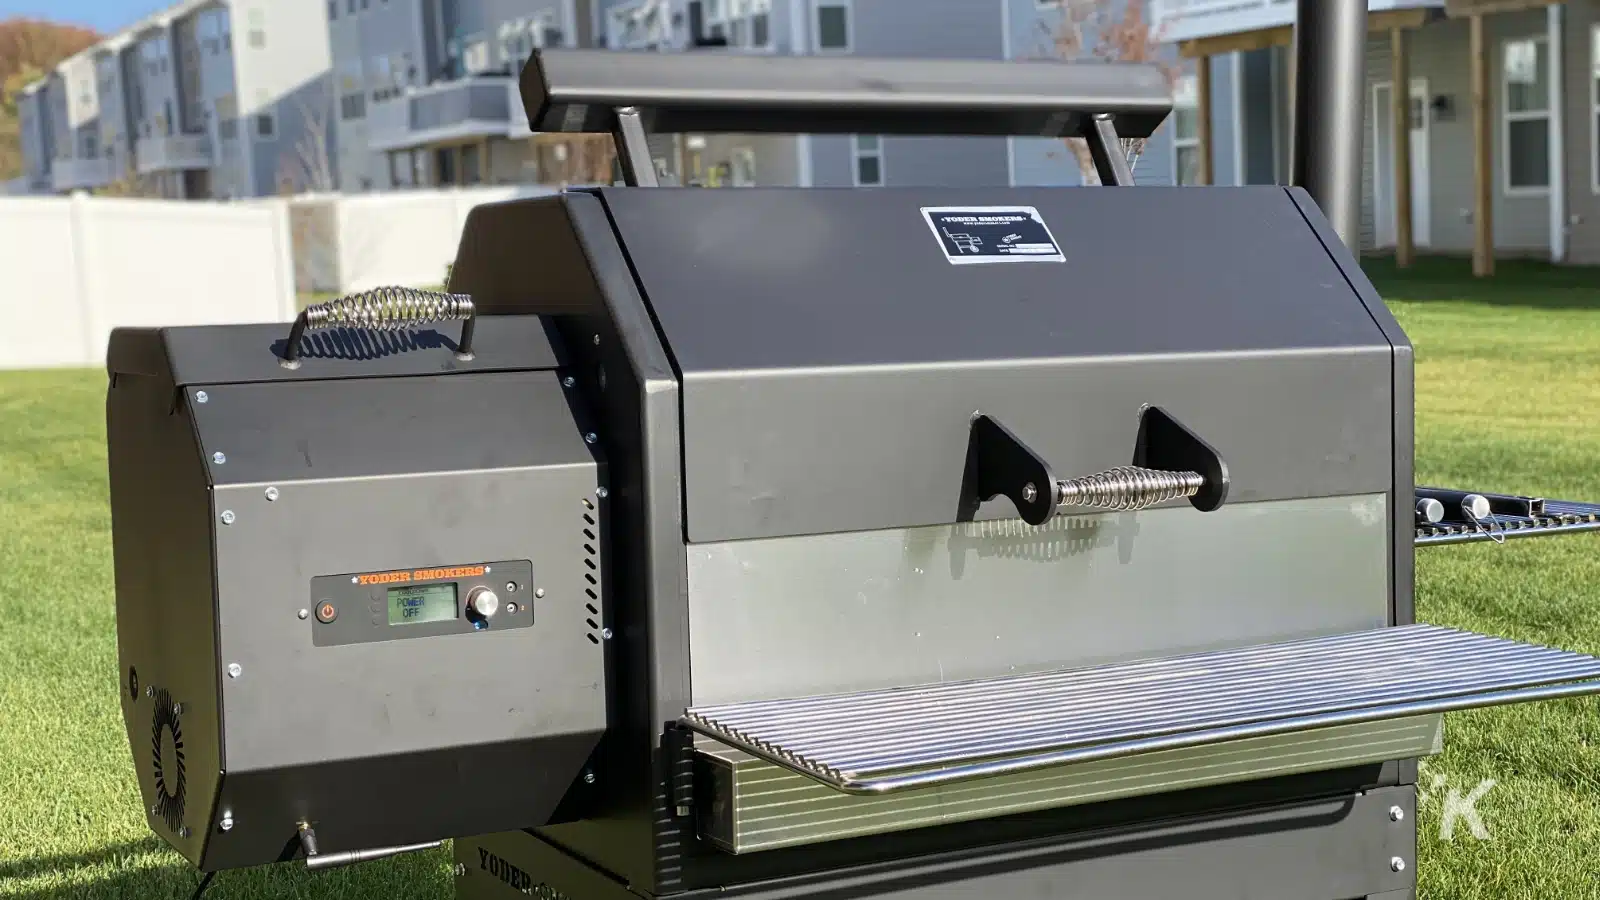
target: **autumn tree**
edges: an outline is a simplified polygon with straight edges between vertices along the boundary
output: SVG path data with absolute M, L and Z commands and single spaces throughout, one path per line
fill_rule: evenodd
M 1058 21 L 1041 23 L 1045 47 L 1042 55 L 1064 60 L 1096 60 L 1104 62 L 1132 62 L 1154 64 L 1164 74 L 1170 92 L 1175 88 L 1182 71 L 1172 47 L 1163 42 L 1158 28 L 1149 21 L 1144 0 L 1060 0 Z M 1064 143 L 1077 161 L 1085 184 L 1100 184 L 1086 140 L 1080 138 L 1067 138 Z M 1122 144 L 1132 166 L 1144 150 L 1146 139 L 1123 139 Z
M 23 18 L 11 18 L 0 22 L 0 180 L 7 180 L 21 175 L 23 168 L 18 111 L 21 90 L 27 85 L 43 76 L 63 60 L 91 46 L 101 39 L 94 31 L 79 27 Z

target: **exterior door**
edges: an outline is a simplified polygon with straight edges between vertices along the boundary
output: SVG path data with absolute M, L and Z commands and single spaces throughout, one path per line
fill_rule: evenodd
M 1371 113 L 1374 127 L 1374 208 L 1377 246 L 1393 246 L 1397 240 L 1396 212 L 1393 168 L 1392 83 L 1380 83 L 1373 86 Z M 1424 78 L 1414 78 L 1410 86 L 1410 147 L 1413 243 L 1420 248 L 1431 244 L 1431 214 L 1429 172 L 1428 81 Z

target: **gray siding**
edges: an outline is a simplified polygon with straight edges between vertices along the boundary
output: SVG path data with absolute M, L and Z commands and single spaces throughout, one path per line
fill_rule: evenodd
M 1243 102 L 1237 112 L 1242 118 L 1244 180 L 1246 184 L 1272 184 L 1278 180 L 1275 158 L 1277 147 L 1274 106 L 1275 94 L 1272 75 L 1274 70 L 1273 55 L 1269 49 L 1239 54 L 1241 78 L 1240 92 L 1236 96 Z

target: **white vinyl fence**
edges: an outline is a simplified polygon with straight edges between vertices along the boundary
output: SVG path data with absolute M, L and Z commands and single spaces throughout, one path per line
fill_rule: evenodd
M 0 318 L 0 369 L 103 365 L 110 331 L 118 326 L 166 326 L 290 321 L 297 312 L 287 209 L 283 204 L 184 203 L 153 200 L 97 198 L 80 195 L 69 198 L 0 197 Z
M 496 187 L 409 191 L 354 195 L 311 195 L 289 200 L 297 290 L 306 293 L 348 293 L 386 286 L 425 287 L 443 284 L 447 265 L 454 261 L 468 213 L 477 205 L 552 194 L 554 189 L 535 186 Z

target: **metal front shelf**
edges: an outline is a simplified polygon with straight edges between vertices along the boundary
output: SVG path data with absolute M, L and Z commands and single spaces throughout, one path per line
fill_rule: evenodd
M 1530 517 L 1502 515 L 1492 515 L 1484 519 L 1481 526 L 1446 522 L 1417 526 L 1415 543 L 1417 547 L 1536 537 L 1600 530 L 1600 504 L 1548 500 L 1543 502 L 1543 514 Z
M 1382 721 L 1512 703 L 1600 693 L 1600 658 L 1430 625 L 1412 625 L 1288 642 L 1078 669 L 858 693 L 691 708 L 682 721 L 694 731 L 850 794 L 881 794 L 1072 764 L 1330 727 Z

